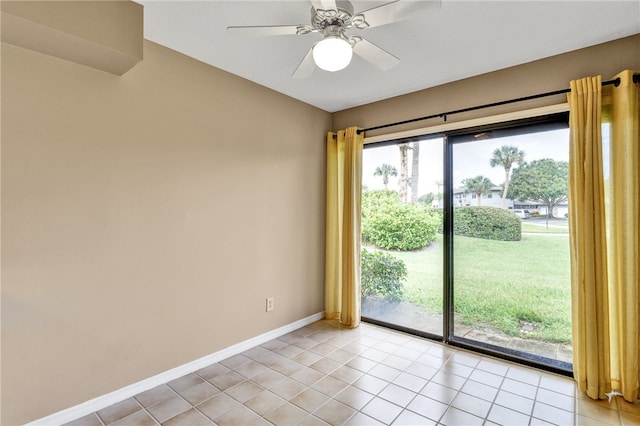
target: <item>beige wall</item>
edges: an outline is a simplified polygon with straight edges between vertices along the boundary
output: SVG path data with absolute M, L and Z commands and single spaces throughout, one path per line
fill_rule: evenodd
M 122 77 L 3 43 L 2 49 L 2 425 L 31 421 L 107 393 L 323 310 L 325 134 L 332 127 L 330 114 L 191 59 L 150 42 L 144 42 L 144 60 Z M 275 297 L 276 310 L 265 314 L 265 297 Z
M 640 70 L 640 34 L 564 54 L 493 72 L 401 96 L 338 112 L 333 114 L 333 125 L 336 130 L 354 125 L 365 128 L 460 109 L 543 93 L 568 88 L 571 80 L 593 75 L 602 75 L 605 80 L 625 69 Z M 448 123 L 477 117 L 559 103 L 566 101 L 566 94 L 495 108 L 486 109 L 475 112 L 449 116 Z M 382 130 L 367 132 L 368 136 L 419 128 L 444 123 L 440 118 Z

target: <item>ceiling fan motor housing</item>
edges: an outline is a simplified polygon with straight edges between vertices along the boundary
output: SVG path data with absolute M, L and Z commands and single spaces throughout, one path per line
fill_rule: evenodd
M 342 31 L 351 27 L 351 21 L 353 17 L 354 11 L 353 5 L 349 1 L 337 0 L 336 5 L 337 9 L 324 10 L 320 9 L 316 10 L 313 6 L 311 9 L 311 22 L 313 29 L 322 30 L 330 26 L 338 26 L 344 29 Z
M 346 37 L 344 34 L 344 27 L 343 27 L 339 25 L 330 24 L 325 27 L 322 32 L 323 32 L 325 38 L 329 37 L 333 37 L 345 39 L 346 41 Z

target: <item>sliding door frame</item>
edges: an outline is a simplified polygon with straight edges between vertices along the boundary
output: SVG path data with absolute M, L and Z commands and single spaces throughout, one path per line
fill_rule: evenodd
M 365 316 L 361 316 L 361 320 L 365 322 L 403 332 L 413 335 L 441 342 L 446 342 L 447 338 L 443 335 L 435 334 L 427 331 L 416 329 L 393 323 Z M 422 136 L 416 135 L 408 137 L 385 140 L 384 139 L 380 139 L 374 142 L 365 142 L 364 149 L 377 147 L 394 146 L 405 143 L 419 142 L 423 142 L 434 139 L 444 138 L 444 135 L 436 132 L 428 132 Z M 446 196 L 446 190 L 443 193 L 443 201 Z M 442 328 L 443 332 L 447 328 Z M 443 142 L 443 148 L 445 145 Z
M 428 132 L 420 136 L 413 130 L 411 136 L 384 140 L 382 136 L 378 136 L 371 144 L 376 146 L 397 144 L 440 137 L 443 139 L 443 179 L 444 183 L 443 204 L 443 304 L 442 336 L 364 317 L 364 321 L 394 329 L 441 342 L 445 344 L 473 351 L 571 377 L 573 373 L 571 364 L 507 348 L 499 347 L 455 336 L 454 331 L 454 249 L 453 216 L 453 148 L 455 144 L 468 140 L 478 133 L 516 133 L 532 129 L 568 127 L 568 112 L 556 106 L 552 113 L 536 115 L 532 117 L 518 118 L 508 121 L 501 121 L 483 124 Z

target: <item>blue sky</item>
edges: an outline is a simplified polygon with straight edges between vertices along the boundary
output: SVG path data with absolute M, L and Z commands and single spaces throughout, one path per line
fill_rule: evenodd
M 460 187 L 462 179 L 482 175 L 488 177 L 495 185 L 501 185 L 504 180 L 504 169 L 500 167 L 491 168 L 489 164 L 493 151 L 503 145 L 515 145 L 525 152 L 525 160 L 529 162 L 533 160 L 544 158 L 551 158 L 557 161 L 568 161 L 569 151 L 569 129 L 564 129 L 500 138 L 495 138 L 473 142 L 456 144 L 453 151 L 454 159 L 454 187 Z M 420 146 L 420 172 L 419 195 L 437 191 L 436 179 L 442 181 L 443 149 L 441 139 L 425 139 Z M 395 146 L 365 148 L 363 155 L 363 185 L 370 189 L 383 189 L 382 177 L 373 176 L 376 167 L 384 163 L 391 164 L 399 170 L 399 148 Z M 398 178 L 390 177 L 388 189 L 397 189 Z M 411 152 L 409 158 L 409 177 L 411 172 Z

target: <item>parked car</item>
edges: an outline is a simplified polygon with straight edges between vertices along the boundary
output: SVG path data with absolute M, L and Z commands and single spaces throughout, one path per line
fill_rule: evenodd
M 513 212 L 514 214 L 522 219 L 527 219 L 531 217 L 530 211 L 525 209 L 514 209 Z

